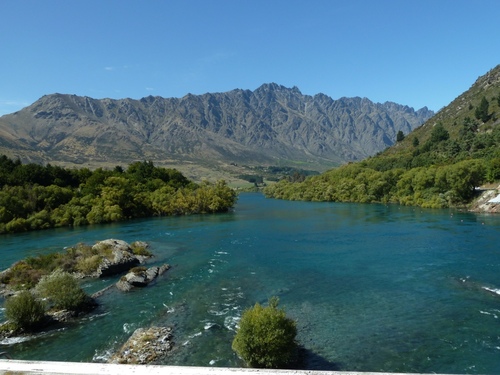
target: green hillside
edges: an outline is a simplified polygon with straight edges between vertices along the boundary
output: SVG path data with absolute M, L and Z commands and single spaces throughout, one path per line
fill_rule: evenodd
M 353 202 L 390 202 L 408 205 L 437 208 L 463 206 L 469 203 L 474 197 L 474 187 L 486 183 L 500 180 L 500 65 L 477 80 L 470 89 L 458 97 L 424 124 L 406 136 L 399 134 L 397 144 L 374 156 L 357 163 L 351 163 L 297 183 L 284 180 L 265 189 L 266 196 L 280 199 Z

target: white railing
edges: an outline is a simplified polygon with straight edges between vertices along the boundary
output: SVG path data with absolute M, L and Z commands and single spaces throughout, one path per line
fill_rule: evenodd
M 32 374 L 55 375 L 130 375 L 144 374 L 149 375 L 165 375 L 167 374 L 192 375 L 240 374 L 244 375 L 261 374 L 274 375 L 347 375 L 418 375 L 416 374 L 403 374 L 375 372 L 354 372 L 332 371 L 294 370 L 280 370 L 237 368 L 204 367 L 176 366 L 142 365 L 109 364 L 97 363 L 63 362 L 35 361 L 27 361 L 4 359 L 0 359 L 0 373 L 12 375 L 28 375 Z

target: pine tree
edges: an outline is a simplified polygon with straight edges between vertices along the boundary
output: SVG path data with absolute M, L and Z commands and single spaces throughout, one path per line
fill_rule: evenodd
M 475 112 L 475 117 L 483 122 L 487 122 L 490 118 L 489 113 L 488 115 L 489 107 L 489 103 L 487 99 L 483 96 L 479 105 L 476 109 Z

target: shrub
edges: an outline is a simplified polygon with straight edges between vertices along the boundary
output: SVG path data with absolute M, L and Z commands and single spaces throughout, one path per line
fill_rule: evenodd
M 42 321 L 45 315 L 45 308 L 43 303 L 33 296 L 31 292 L 25 290 L 14 296 L 6 300 L 5 305 L 5 317 L 9 320 L 16 330 L 27 330 L 27 331 L 35 329 Z
M 83 257 L 91 257 L 91 256 L 99 254 L 99 251 L 91 246 L 83 243 L 78 243 L 78 244 L 72 247 L 68 247 L 66 250 L 67 255 L 72 258 Z
M 88 302 L 90 297 L 83 291 L 74 277 L 68 273 L 59 269 L 48 275 L 43 277 L 36 287 L 37 292 L 43 297 L 48 299 L 52 303 L 54 308 L 69 310 L 77 310 L 83 307 Z
M 144 274 L 142 273 L 146 272 L 147 268 L 143 266 L 138 266 L 130 269 L 129 272 L 133 273 L 137 275 Z
M 34 257 L 29 257 L 25 259 L 26 263 L 34 269 L 44 270 L 47 273 L 49 273 L 60 266 L 63 260 L 64 256 L 59 253 L 52 253 L 48 254 L 41 254 Z
M 140 242 L 136 241 L 132 243 L 131 242 L 130 246 L 132 250 L 133 254 L 143 256 L 152 256 L 152 253 L 147 249 L 148 245 L 143 242 Z
M 49 274 L 59 267 L 69 271 L 73 271 L 73 262 L 70 257 L 60 253 L 51 253 L 49 254 L 44 254 L 28 257 L 14 264 L 4 275 L 1 279 L 1 282 L 8 284 L 15 289 L 29 289 L 35 287 L 43 275 L 44 276 Z
M 297 333 L 296 324 L 292 319 L 286 317 L 286 312 L 282 309 L 278 309 L 279 298 L 274 297 L 269 300 L 269 306 L 263 307 L 258 303 L 252 308 L 245 311 L 242 316 L 237 333 L 232 344 L 233 349 L 250 367 L 267 368 L 283 368 L 290 364 L 296 358 L 297 350 L 297 345 L 295 338 Z
M 78 259 L 76 266 L 75 265 L 76 270 L 84 274 L 85 275 L 90 275 L 97 271 L 98 267 L 101 265 L 102 261 L 102 257 L 98 255 L 94 255 L 92 256 Z
M 15 289 L 21 290 L 22 289 L 29 289 L 33 287 L 37 284 L 41 277 L 42 273 L 39 269 L 35 269 L 25 261 L 21 260 L 13 265 L 2 277 L 1 282 L 10 285 Z
M 104 258 L 111 260 L 114 258 L 113 250 L 113 246 L 109 244 L 105 243 L 100 243 L 91 247 L 91 251 L 100 255 Z

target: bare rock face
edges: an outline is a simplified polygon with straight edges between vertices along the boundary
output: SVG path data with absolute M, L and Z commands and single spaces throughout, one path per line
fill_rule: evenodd
M 103 259 L 103 260 L 97 271 L 98 277 L 105 277 L 116 274 L 125 272 L 141 263 L 143 257 L 135 255 L 130 245 L 125 241 L 114 239 L 107 239 L 97 243 L 92 247 L 101 250 L 106 250 L 110 253 L 109 257 Z
M 32 160 L 50 161 L 55 160 L 80 164 L 90 160 L 121 163 L 142 160 L 187 159 L 217 163 L 221 161 L 248 164 L 266 164 L 292 160 L 306 162 L 310 165 L 323 165 L 329 167 L 373 155 L 393 144 L 399 130 L 406 135 L 434 114 L 425 107 L 416 111 L 410 107 L 390 102 L 379 104 L 364 98 L 342 98 L 335 100 L 323 94 L 303 95 L 297 87 L 289 88 L 273 83 L 265 84 L 253 91 L 236 89 L 225 93 L 189 94 L 181 98 L 146 97 L 140 100 L 127 99 L 113 100 L 58 94 L 47 95 L 20 111 L 0 118 L 0 151 L 8 155 L 17 150 L 23 150 L 23 157 Z
M 479 195 L 474 201 L 469 208 L 469 211 L 479 213 L 500 213 L 500 185 L 495 188 L 485 189 L 481 190 Z
M 131 364 L 151 364 L 165 357 L 173 348 L 172 333 L 172 327 L 160 327 L 154 326 L 147 329 L 143 328 L 137 329 L 117 353 L 116 353 L 109 359 L 108 363 Z

